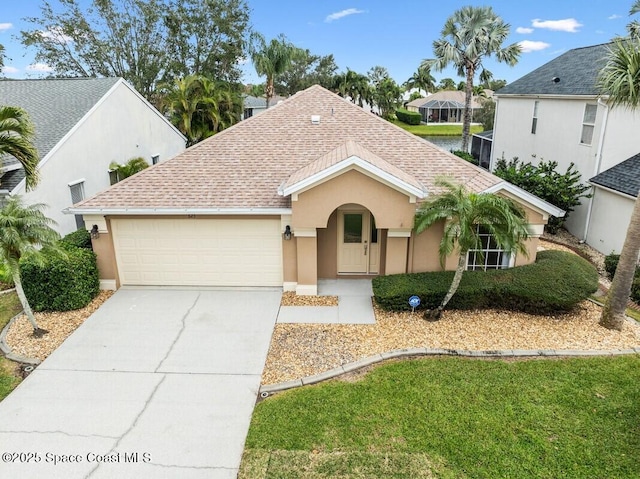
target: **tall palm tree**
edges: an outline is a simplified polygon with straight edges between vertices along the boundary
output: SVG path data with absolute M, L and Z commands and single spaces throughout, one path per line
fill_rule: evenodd
M 432 92 L 436 89 L 435 82 L 435 78 L 431 74 L 430 69 L 431 68 L 425 65 L 421 65 L 404 84 L 405 88 L 408 90 L 415 88 L 420 92 L 424 90 L 426 96 L 430 91 Z
M 638 20 L 634 20 L 626 26 L 631 37 L 636 39 L 640 39 L 640 23 Z M 636 0 L 633 4 L 630 10 L 629 15 L 634 15 L 640 12 L 640 0 Z
M 20 196 L 13 196 L 8 198 L 0 211 L 0 260 L 11 274 L 17 293 L 26 315 L 34 330 L 34 335 L 39 336 L 46 332 L 38 327 L 35 317 L 23 290 L 19 268 L 20 258 L 26 254 L 40 255 L 39 248 L 46 246 L 53 246 L 60 235 L 50 227 L 56 223 L 41 212 L 45 205 L 39 204 L 23 206 Z
M 439 247 L 440 262 L 443 267 L 447 257 L 458 249 L 458 264 L 449 290 L 436 310 L 427 312 L 425 317 L 437 319 L 458 288 L 467 264 L 467 255 L 470 250 L 480 251 L 483 249 L 477 227 L 482 227 L 490 233 L 498 246 L 505 251 L 527 254 L 525 241 L 528 237 L 527 222 L 524 211 L 513 200 L 491 193 L 477 193 L 467 192 L 464 187 L 444 178 L 437 178 L 435 184 L 444 189 L 441 193 L 426 200 L 417 211 L 414 225 L 418 235 L 439 221 L 445 221 L 444 232 Z
M 299 54 L 299 49 L 289 42 L 283 34 L 267 43 L 263 36 L 258 33 L 254 33 L 251 40 L 249 50 L 254 67 L 258 75 L 266 77 L 265 89 L 266 103 L 266 107 L 269 108 L 270 100 L 275 94 L 274 83 L 276 77 L 281 74 L 289 68 L 295 56 Z
M 613 44 L 609 51 L 606 65 L 601 71 L 598 81 L 599 86 L 603 94 L 607 97 L 612 109 L 620 106 L 629 109 L 637 109 L 640 105 L 640 38 L 621 39 L 614 39 Z M 624 322 L 626 306 L 629 296 L 635 270 L 640 252 L 640 201 L 636 199 L 617 268 L 601 315 L 600 324 L 609 329 L 621 330 Z
M 17 159 L 21 164 L 25 172 L 26 190 L 28 191 L 34 188 L 39 181 L 37 168 L 39 161 L 39 156 L 37 150 L 33 144 L 34 128 L 25 110 L 18 107 L 10 106 L 0 106 L 0 156 L 9 155 Z
M 463 122 L 463 138 L 462 149 L 467 152 L 470 138 L 471 108 L 474 77 L 479 70 L 484 70 L 483 59 L 495 56 L 496 61 L 508 63 L 511 67 L 517 63 L 521 50 L 517 42 L 506 47 L 501 46 L 509 34 L 510 26 L 489 7 L 481 7 L 465 6 L 448 18 L 441 33 L 441 38 L 433 42 L 433 49 L 436 59 L 426 60 L 422 64 L 441 71 L 451 64 L 456 67 L 460 76 L 466 78 L 465 103 Z

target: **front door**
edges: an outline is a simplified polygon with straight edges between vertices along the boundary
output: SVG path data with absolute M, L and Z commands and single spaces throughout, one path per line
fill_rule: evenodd
M 338 273 L 357 274 L 377 273 L 378 252 L 377 243 L 377 230 L 375 230 L 375 223 L 369 211 L 365 210 L 340 210 L 338 218 Z M 372 245 L 372 236 L 376 243 Z

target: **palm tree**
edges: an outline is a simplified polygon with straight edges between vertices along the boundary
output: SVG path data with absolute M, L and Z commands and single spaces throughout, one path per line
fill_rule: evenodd
M 439 221 L 445 221 L 443 236 L 439 246 L 440 263 L 443 268 L 446 258 L 457 249 L 459 257 L 456 270 L 449 290 L 436 310 L 427 312 L 424 317 L 437 319 L 458 288 L 467 264 L 467 254 L 471 249 L 479 252 L 483 249 L 478 231 L 481 226 L 490 233 L 498 246 L 505 251 L 527 254 L 525 241 L 528 237 L 527 222 L 524 211 L 513 200 L 490 193 L 468 193 L 462 185 L 458 185 L 445 178 L 437 178 L 435 185 L 444 188 L 443 192 L 426 200 L 419 208 L 415 217 L 415 228 L 418 235 Z
M 109 166 L 110 170 L 116 173 L 118 182 L 133 175 L 149 167 L 149 165 L 145 159 L 141 157 L 130 158 L 125 164 L 120 164 L 114 161 Z
M 344 98 L 349 97 L 353 103 L 357 104 L 362 108 L 365 102 L 371 104 L 372 96 L 371 86 L 369 82 L 369 78 L 365 75 L 356 72 L 348 68 L 345 73 L 336 75 L 334 78 L 334 91 Z
M 37 150 L 33 144 L 34 128 L 25 110 L 18 107 L 8 106 L 0 106 L 0 156 L 9 155 L 17 159 L 21 164 L 25 172 L 26 186 L 27 191 L 33 189 L 39 181 L 37 168 L 39 161 L 39 156 Z
M 640 105 L 640 38 L 624 39 L 614 39 L 613 45 L 609 51 L 606 65 L 601 71 L 598 81 L 599 86 L 603 94 L 607 96 L 612 109 L 619 106 L 629 109 L 637 109 Z M 617 268 L 601 315 L 600 324 L 609 329 L 621 330 L 624 322 L 626 306 L 629 296 L 635 270 L 640 252 L 640 202 L 636 199 Z
M 26 254 L 40 255 L 39 248 L 46 246 L 53 247 L 55 242 L 59 237 L 58 233 L 50 227 L 56 223 L 41 212 L 45 205 L 39 204 L 23 206 L 20 196 L 13 196 L 8 198 L 0 211 L 0 260 L 9 272 L 15 285 L 16 291 L 27 317 L 33 327 L 35 337 L 47 332 L 38 327 L 32 310 L 25 295 L 22 285 L 19 268 L 20 258 Z
M 634 20 L 626 26 L 631 37 L 636 39 L 640 39 L 640 23 L 638 20 Z M 630 10 L 629 15 L 634 15 L 640 12 L 640 0 L 636 0 L 632 6 Z
M 426 95 L 431 91 L 433 92 L 435 89 L 435 78 L 431 75 L 429 66 L 421 65 L 404 84 L 405 88 L 408 90 L 415 88 L 420 92 L 424 90 Z
M 471 104 L 474 78 L 479 69 L 485 70 L 482 64 L 483 59 L 495 56 L 497 61 L 506 63 L 512 66 L 517 63 L 521 50 L 519 45 L 515 43 L 505 47 L 501 46 L 509 34 L 510 26 L 506 23 L 495 13 L 491 7 L 481 7 L 465 6 L 448 18 L 441 33 L 442 37 L 433 43 L 433 50 L 436 58 L 431 60 L 425 60 L 423 64 L 441 71 L 451 64 L 457 67 L 458 75 L 466 78 L 465 101 L 463 124 L 463 138 L 462 149 L 467 152 L 470 138 L 471 110 Z M 487 72 L 481 76 L 486 77 Z
M 299 54 L 299 49 L 287 41 L 286 37 L 282 34 L 267 43 L 263 36 L 258 33 L 254 33 L 250 44 L 249 51 L 256 71 L 258 75 L 266 77 L 265 89 L 266 103 L 266 107 L 269 108 L 270 100 L 275 94 L 274 83 L 276 77 L 281 74 L 289 68 L 295 56 Z

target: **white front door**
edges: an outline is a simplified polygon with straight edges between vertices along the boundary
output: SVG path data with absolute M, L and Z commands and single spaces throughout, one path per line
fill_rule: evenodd
M 338 273 L 365 274 L 378 272 L 378 258 L 379 252 L 377 242 L 377 233 L 373 219 L 369 211 L 365 210 L 346 210 L 339 210 L 338 221 Z

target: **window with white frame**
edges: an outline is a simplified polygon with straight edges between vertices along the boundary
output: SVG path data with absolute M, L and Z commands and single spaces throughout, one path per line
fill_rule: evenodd
M 510 267 L 511 253 L 501 248 L 497 243 L 494 237 L 487 228 L 481 225 L 476 225 L 476 232 L 480 239 L 479 248 L 470 250 L 467 255 L 467 270 L 485 270 L 505 269 Z
M 84 185 L 84 180 L 80 180 L 69 184 L 72 206 L 81 201 L 85 198 Z M 84 228 L 84 223 L 82 215 L 75 215 L 75 219 L 77 228 L 80 229 Z
M 152 161 L 152 165 L 156 165 L 159 161 L 160 157 L 160 155 L 154 155 L 151 157 Z
M 532 120 L 531 133 L 535 134 L 537 129 L 538 115 L 539 101 L 535 100 L 534 103 L 533 116 Z
M 597 104 L 587 104 L 585 107 L 581 137 L 580 144 L 591 145 L 595 126 L 596 115 L 597 111 Z

